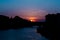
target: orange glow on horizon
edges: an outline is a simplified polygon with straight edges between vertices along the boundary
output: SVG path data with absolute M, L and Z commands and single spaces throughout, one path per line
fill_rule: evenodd
M 45 20 L 45 18 L 40 16 L 41 17 L 33 16 L 26 16 L 22 17 L 22 18 L 32 22 L 38 22 L 40 20 Z
M 36 20 L 29 20 L 32 22 L 36 22 Z
M 34 20 L 29 20 L 32 22 Z
M 28 20 L 32 22 L 36 22 L 36 19 L 38 18 L 34 17 L 29 17 Z

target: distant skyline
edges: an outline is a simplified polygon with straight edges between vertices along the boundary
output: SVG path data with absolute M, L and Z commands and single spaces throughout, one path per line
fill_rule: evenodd
M 27 19 L 27 17 L 32 17 L 32 16 L 37 18 L 40 19 L 44 19 L 44 16 L 49 13 L 55 13 L 59 12 L 60 14 L 60 0 L 0 0 L 0 15 L 14 16 L 18 15 L 19 16 L 23 18 Z

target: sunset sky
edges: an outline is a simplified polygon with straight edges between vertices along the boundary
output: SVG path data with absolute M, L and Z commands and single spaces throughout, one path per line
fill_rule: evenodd
M 18 15 L 19 16 L 23 18 L 28 19 L 32 17 L 34 18 L 32 19 L 36 18 L 34 19 L 44 19 L 44 16 L 48 13 L 55 13 L 60 12 L 60 0 L 0 0 L 0 15 L 14 16 Z

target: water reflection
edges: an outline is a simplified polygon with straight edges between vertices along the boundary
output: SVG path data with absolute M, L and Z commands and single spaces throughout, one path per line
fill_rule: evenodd
M 13 30 L 13 29 L 2 31 L 0 29 L 0 40 L 48 40 L 40 35 L 41 34 L 36 33 L 36 28 L 22 28 L 24 29 Z

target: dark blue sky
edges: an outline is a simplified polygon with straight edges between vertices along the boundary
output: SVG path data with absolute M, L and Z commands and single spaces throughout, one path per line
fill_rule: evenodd
M 53 13 L 60 12 L 60 0 L 0 0 L 0 12 L 4 12 L 5 13 L 0 13 L 0 14 L 12 16 L 18 15 L 21 16 L 25 16 L 23 17 L 27 16 L 43 16 L 47 14 L 48 13 Z M 38 15 L 38 14 L 39 14 L 40 15 Z

